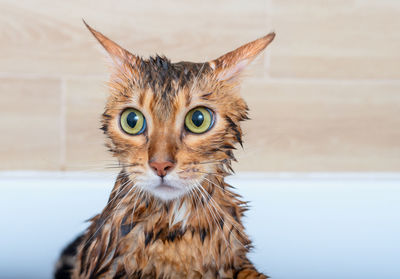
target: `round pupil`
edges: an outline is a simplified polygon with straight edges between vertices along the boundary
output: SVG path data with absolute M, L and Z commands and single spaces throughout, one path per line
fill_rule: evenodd
M 193 124 L 197 126 L 198 127 L 200 127 L 202 124 L 204 120 L 204 115 L 198 110 L 194 112 L 192 116 L 192 120 Z
M 138 119 L 138 117 L 136 113 L 134 112 L 130 112 L 127 117 L 127 124 L 132 128 L 134 128 L 136 126 Z

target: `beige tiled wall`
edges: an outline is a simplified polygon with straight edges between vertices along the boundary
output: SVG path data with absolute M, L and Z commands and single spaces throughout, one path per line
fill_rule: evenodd
M 1 17 L 0 24 L 0 170 L 24 169 L 100 171 L 113 162 L 104 147 L 99 121 L 107 93 L 104 83 L 107 78 L 107 67 L 96 43 L 82 24 L 82 18 L 130 50 L 144 56 L 156 53 L 165 54 L 174 61 L 181 60 L 203 61 L 215 58 L 225 52 L 274 30 L 278 35 L 270 48 L 254 65 L 242 87 L 244 97 L 249 101 L 252 120 L 244 124 L 246 133 L 244 150 L 238 150 L 237 170 L 276 171 L 400 171 L 400 31 L 400 1 L 392 0 L 280 0 L 160 1 L 52 1 L 48 0 L 20 1 L 5 0 L 0 2 Z

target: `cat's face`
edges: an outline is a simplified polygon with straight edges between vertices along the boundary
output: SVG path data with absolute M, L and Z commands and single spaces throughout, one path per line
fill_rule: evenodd
M 221 175 L 219 168 L 223 162 L 232 159 L 231 147 L 241 138 L 241 131 L 238 122 L 246 118 L 247 107 L 243 100 L 238 93 L 236 87 L 225 87 L 213 80 L 211 76 L 212 72 L 208 64 L 192 64 L 186 63 L 174 65 L 165 60 L 160 58 L 166 66 L 167 70 L 154 68 L 157 72 L 176 73 L 178 77 L 181 71 L 186 71 L 188 76 L 186 80 L 170 78 L 163 81 L 159 80 L 162 76 L 152 75 L 151 79 L 156 79 L 161 83 L 144 87 L 123 83 L 125 97 L 117 93 L 111 97 L 107 105 L 107 133 L 111 140 L 111 145 L 114 152 L 130 177 L 138 186 L 165 200 L 175 198 L 190 191 L 204 180 L 207 174 L 214 174 Z M 152 71 L 151 67 L 146 67 L 146 71 Z M 142 81 L 146 77 L 139 77 Z
M 239 122 L 247 118 L 247 106 L 238 91 L 238 75 L 244 66 L 252 60 L 273 38 L 272 34 L 244 46 L 213 61 L 205 63 L 190 63 L 186 62 L 172 63 L 163 56 L 144 60 L 131 54 L 94 30 L 89 28 L 95 36 L 110 54 L 114 62 L 114 70 L 110 81 L 111 93 L 103 117 L 103 128 L 109 139 L 108 147 L 118 159 L 126 174 L 135 185 L 137 191 L 145 191 L 162 200 L 169 200 L 177 198 L 196 190 L 201 183 L 213 183 L 208 176 L 222 177 L 230 167 L 230 161 L 234 159 L 232 150 L 237 142 L 241 142 L 241 131 Z

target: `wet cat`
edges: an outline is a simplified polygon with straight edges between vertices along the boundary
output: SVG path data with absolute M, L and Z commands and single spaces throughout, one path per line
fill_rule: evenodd
M 165 57 L 157 56 L 143 59 L 131 53 L 87 25 L 91 32 L 110 55 L 113 67 L 109 84 L 111 90 L 102 119 L 102 128 L 107 137 L 107 146 L 119 162 L 121 169 L 107 204 L 101 213 L 93 218 L 87 231 L 64 250 L 56 272 L 56 278 L 268 278 L 256 270 L 247 257 L 251 245 L 241 221 L 246 205 L 223 179 L 231 172 L 231 161 L 235 159 L 233 153 L 236 144 L 242 144 L 242 133 L 240 122 L 247 119 L 248 106 L 239 94 L 240 76 L 243 70 L 274 38 L 275 34 L 271 33 L 209 62 L 201 63 L 181 62 L 173 63 Z

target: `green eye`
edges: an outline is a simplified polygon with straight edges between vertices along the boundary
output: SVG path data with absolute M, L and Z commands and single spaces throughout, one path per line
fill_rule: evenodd
M 213 115 L 212 111 L 210 109 L 203 107 L 197 107 L 188 112 L 188 113 L 185 118 L 185 125 L 186 129 L 193 133 L 198 134 L 204 133 L 205 132 L 209 130 L 212 126 L 214 122 Z
M 132 108 L 128 108 L 123 111 L 120 118 L 120 124 L 123 131 L 131 135 L 138 135 L 144 132 L 144 131 L 146 127 L 146 123 L 145 119 L 143 115 L 140 111 L 137 110 Z

